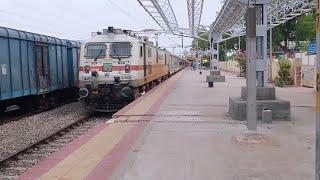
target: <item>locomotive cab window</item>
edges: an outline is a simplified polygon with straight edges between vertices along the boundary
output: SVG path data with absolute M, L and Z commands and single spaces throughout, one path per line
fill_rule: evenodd
M 130 43 L 113 43 L 111 46 L 111 48 L 110 57 L 115 58 L 127 58 L 131 56 L 131 49 L 132 47 Z
M 85 48 L 86 48 L 86 53 L 85 53 L 87 58 L 105 58 L 106 56 L 106 52 L 107 46 L 104 44 L 87 44 Z

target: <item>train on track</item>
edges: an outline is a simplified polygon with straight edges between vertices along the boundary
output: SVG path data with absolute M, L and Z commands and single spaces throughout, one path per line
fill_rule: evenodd
M 81 43 L 79 82 L 79 96 L 84 100 L 85 104 L 93 108 L 95 111 L 108 112 L 116 111 L 122 108 L 140 96 L 140 94 L 147 91 L 157 85 L 182 69 L 186 66 L 187 61 L 179 57 L 172 54 L 164 49 L 157 47 L 145 37 L 139 37 L 127 30 L 116 29 L 109 27 L 108 29 L 104 29 L 103 32 L 93 33 L 91 38 Z
M 9 106 L 16 105 L 26 109 L 35 110 L 45 106 L 52 106 L 58 101 L 77 95 L 78 72 L 79 62 L 80 43 L 75 41 L 64 40 L 53 37 L 2 27 L 0 27 L 0 114 L 4 112 Z

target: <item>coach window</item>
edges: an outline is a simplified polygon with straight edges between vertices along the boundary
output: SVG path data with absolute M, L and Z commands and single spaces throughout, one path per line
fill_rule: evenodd
M 167 54 L 165 54 L 165 65 L 167 65 Z
M 85 48 L 86 50 L 85 57 L 90 58 L 102 58 L 106 57 L 106 52 L 107 46 L 104 44 L 87 44 Z
M 163 59 L 163 54 L 160 54 L 159 52 L 159 60 L 162 61 Z
M 132 47 L 130 43 L 113 43 L 111 46 L 111 48 L 110 57 L 115 58 L 129 58 L 131 55 L 131 49 Z
M 156 61 L 158 64 L 159 60 L 159 54 L 157 49 L 156 51 Z
M 140 46 L 140 57 L 143 57 L 143 48 L 144 47 Z
M 149 49 L 148 47 L 148 57 L 151 58 L 152 56 L 151 52 L 152 52 L 150 47 Z

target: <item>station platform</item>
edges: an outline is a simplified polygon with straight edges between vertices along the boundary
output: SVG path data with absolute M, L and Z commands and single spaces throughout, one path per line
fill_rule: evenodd
M 247 129 L 246 122 L 232 120 L 228 113 L 228 97 L 233 96 L 240 96 L 241 86 L 245 86 L 245 80 L 229 73 L 222 72 L 226 77 L 226 82 L 220 83 L 215 83 L 213 88 L 208 88 L 205 78 L 210 72 L 204 71 L 201 76 L 198 71 L 185 69 L 150 91 L 114 115 L 114 118 L 107 123 L 100 124 L 32 168 L 18 178 L 22 180 L 47 179 L 90 179 L 155 180 L 213 180 L 242 180 L 257 179 L 262 180 L 299 179 L 314 179 L 315 131 L 315 98 L 312 89 L 302 88 L 277 88 L 278 96 L 291 101 L 291 121 L 281 121 L 270 124 L 259 123 L 258 130 L 262 138 L 253 140 L 244 139 L 242 135 Z

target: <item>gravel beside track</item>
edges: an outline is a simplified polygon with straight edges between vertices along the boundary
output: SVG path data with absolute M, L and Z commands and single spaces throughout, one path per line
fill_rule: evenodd
M 109 120 L 110 116 L 106 115 L 102 117 L 94 117 L 82 120 L 81 120 L 56 134 L 56 135 L 52 136 L 33 147 L 28 149 L 17 155 L 10 161 L 4 164 L 0 168 L 0 180 L 11 180 L 15 179 L 19 176 L 38 163 L 46 158 L 66 145 L 86 132 L 92 128 L 99 124 L 104 123 Z
M 14 121 L 9 123 L 3 124 L 0 128 L 0 159 L 1 159 L 20 150 L 21 149 L 28 146 L 37 141 L 58 130 L 59 130 L 68 125 L 71 124 L 79 119 L 86 117 L 91 112 L 84 107 L 83 103 L 79 102 L 74 103 L 68 104 L 52 110 L 32 116 L 24 118 L 18 121 Z

